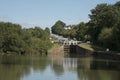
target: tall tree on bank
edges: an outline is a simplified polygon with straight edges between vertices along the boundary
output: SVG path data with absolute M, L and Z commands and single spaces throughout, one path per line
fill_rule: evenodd
M 89 27 L 88 31 L 92 38 L 92 42 L 98 45 L 100 45 L 104 47 L 110 48 L 112 50 L 120 50 L 119 48 L 120 46 L 120 35 L 119 37 L 120 33 L 120 27 L 119 29 L 120 25 L 119 27 L 120 21 L 120 1 L 118 2 L 117 3 L 112 5 L 104 4 L 100 4 L 95 7 L 96 8 L 91 10 L 91 14 L 89 15 L 90 17 L 90 21 L 88 23 Z
M 85 40 L 85 36 L 87 35 L 87 28 L 86 23 L 82 22 L 81 23 L 77 25 L 77 27 L 76 36 L 77 40 L 83 40 L 81 41 Z
M 116 7 L 114 7 L 111 5 L 104 4 L 100 4 L 96 6 L 95 9 L 92 9 L 91 12 L 90 16 L 89 14 L 91 21 L 90 19 L 89 24 L 90 28 L 89 28 L 91 32 L 90 33 L 92 37 L 93 41 L 97 41 L 98 39 L 99 34 L 103 28 L 108 27 L 106 28 L 110 28 L 114 26 L 118 20 L 117 21 L 118 17 L 116 14 L 117 12 L 115 8 Z
M 64 30 L 64 27 L 67 25 L 65 23 L 59 20 L 60 21 L 58 21 L 53 25 L 51 29 L 52 29 L 52 33 L 55 34 L 62 35 L 62 34 Z

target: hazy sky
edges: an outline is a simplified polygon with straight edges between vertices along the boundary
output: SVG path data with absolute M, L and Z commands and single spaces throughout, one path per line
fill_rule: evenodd
M 18 23 L 25 27 L 28 27 L 39 26 L 43 28 L 46 27 L 50 27 L 58 20 L 60 20 L 64 22 L 68 25 L 69 24 L 77 24 L 81 22 L 82 21 L 87 22 L 89 19 L 88 14 L 90 14 L 90 10 L 94 8 L 97 4 L 102 3 L 106 3 L 111 4 L 115 3 L 120 0 L 0 0 L 0 21 L 7 21 L 15 23 Z

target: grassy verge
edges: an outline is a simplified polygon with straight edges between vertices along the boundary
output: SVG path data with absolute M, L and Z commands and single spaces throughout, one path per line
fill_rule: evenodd
M 48 50 L 50 51 L 60 47 L 62 45 L 56 44 L 54 44 L 52 48 Z
M 91 51 L 101 51 L 105 50 L 105 49 L 97 46 L 85 43 L 82 43 L 78 45 L 81 47 L 87 49 Z

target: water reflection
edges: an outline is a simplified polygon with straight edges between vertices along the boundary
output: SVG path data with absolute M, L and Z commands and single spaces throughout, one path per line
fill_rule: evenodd
M 63 60 L 63 64 L 64 70 L 76 70 L 78 65 L 77 62 L 78 59 L 76 58 L 64 58 Z
M 30 66 L 29 65 L 25 65 L 24 62 L 23 62 L 18 59 L 14 59 L 16 58 L 12 56 L 10 57 L 6 56 L 2 56 L 2 58 L 0 55 L 0 80 L 20 80 L 21 76 L 25 75 L 30 73 L 30 67 L 29 69 Z
M 79 70 L 77 72 L 79 80 L 119 80 L 120 78 L 120 64 L 119 66 L 120 62 L 119 61 L 115 61 L 105 60 L 99 60 L 92 58 L 92 59 L 87 61 L 87 58 L 85 62 L 86 63 L 84 63 L 81 65 L 79 65 L 77 70 Z M 80 64 L 79 62 L 78 64 Z
M 119 61 L 115 61 L 105 60 L 95 60 L 91 62 L 91 69 L 100 70 L 109 70 L 112 71 L 110 70 L 116 71 L 114 70 L 119 71 L 120 71 L 120 62 Z
M 106 60 L 104 60 L 96 59 L 92 57 L 87 57 L 73 58 L 67 57 L 69 58 L 60 58 L 50 57 L 50 58 L 43 56 L 44 57 L 36 56 L 32 57 L 28 56 L 23 56 L 19 57 L 15 56 L 0 56 L 0 80 L 119 80 L 120 78 L 120 61 Z

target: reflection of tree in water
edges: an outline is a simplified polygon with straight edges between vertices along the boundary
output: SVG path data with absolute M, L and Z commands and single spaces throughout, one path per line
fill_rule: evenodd
M 29 66 L 17 65 L 0 65 L 0 80 L 20 80 L 21 76 L 23 76 L 25 74 L 29 74 L 30 70 L 30 67 Z
M 52 68 L 55 74 L 58 76 L 62 75 L 64 72 L 64 70 L 62 64 L 62 60 L 58 60 L 60 61 L 53 61 L 52 66 Z
M 64 71 L 63 66 L 59 65 L 53 65 L 53 69 L 56 75 L 58 75 L 58 76 L 63 74 Z
M 15 58 L 11 57 L 12 58 L 8 57 L 2 57 L 4 58 L 0 58 L 0 64 L 1 62 L 0 67 L 0 80 L 20 80 L 21 76 L 23 76 L 25 74 L 29 74 L 30 70 L 30 66 L 26 64 L 21 64 L 22 61 L 18 60 L 15 60 Z M 17 61 L 20 61 L 20 63 L 17 63 Z M 10 60 L 11 58 L 11 62 Z
M 47 58 L 48 60 L 48 58 L 44 56 L 42 57 L 40 57 L 33 59 L 32 63 L 32 67 L 34 71 L 40 71 L 38 70 L 43 71 L 46 69 L 48 62 Z
M 116 71 L 114 70 L 118 71 L 119 70 L 120 72 L 120 62 L 119 61 L 107 60 L 96 60 L 92 61 L 91 65 L 91 69 L 102 70 L 113 70 Z
M 105 62 L 103 61 L 90 60 L 92 61 L 89 63 L 90 67 L 88 69 L 85 65 L 83 66 L 82 67 L 81 69 L 80 65 L 78 65 L 78 70 L 77 71 L 79 80 L 119 80 L 120 78 L 120 74 L 119 76 L 120 72 L 119 69 L 117 72 L 115 68 L 116 68 L 118 67 L 114 67 L 112 66 L 114 69 L 115 70 L 111 69 L 111 66 L 106 66 Z M 80 60 L 78 64 L 83 64 L 84 63 L 80 63 Z M 115 66 L 116 63 L 114 63 L 114 66 Z M 85 60 L 84 62 L 86 63 Z M 108 64 L 111 65 L 113 64 Z M 85 68 L 83 68 L 84 66 Z
M 119 80 L 120 78 L 120 74 L 119 76 L 120 72 L 116 71 L 111 71 L 97 70 L 88 70 L 78 69 L 78 74 L 79 80 Z
M 31 68 L 35 71 L 40 71 L 38 70 L 43 71 L 46 69 L 47 63 L 47 57 L 39 57 L 41 56 L 37 57 L 23 56 L 17 56 L 19 57 L 15 56 L 3 56 L 1 57 L 0 58 L 0 75 L 1 73 L 0 78 L 0 80 L 20 80 L 20 78 L 23 78 L 21 77 L 26 76 L 30 74 Z

